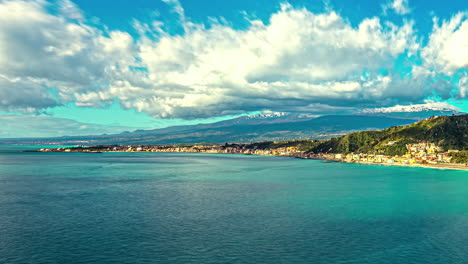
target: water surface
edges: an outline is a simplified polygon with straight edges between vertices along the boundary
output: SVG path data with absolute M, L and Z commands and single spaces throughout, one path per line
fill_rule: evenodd
M 0 152 L 0 263 L 350 263 L 468 263 L 468 172 L 458 171 L 345 164 L 328 164 L 318 161 L 276 157 L 200 154 L 128 153 L 83 154 L 79 153 L 20 153 L 19 149 L 3 148 Z

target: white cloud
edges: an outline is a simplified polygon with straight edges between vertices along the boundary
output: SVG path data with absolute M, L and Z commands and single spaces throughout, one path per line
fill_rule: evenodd
M 460 88 L 459 90 L 460 96 L 460 98 L 464 99 L 464 98 L 468 97 L 468 74 L 466 71 L 460 78 L 458 84 Z
M 417 54 L 420 50 L 411 20 L 399 26 L 374 18 L 366 18 L 354 27 L 344 18 L 332 10 L 319 14 L 285 4 L 265 22 L 254 20 L 247 29 L 237 30 L 225 23 L 214 22 L 208 27 L 188 21 L 179 2 L 175 0 L 166 0 L 178 15 L 185 32 L 181 35 L 172 35 L 164 31 L 164 24 L 159 21 L 152 21 L 148 24 L 136 21 L 135 25 L 141 35 L 136 38 L 123 31 L 103 31 L 88 24 L 80 11 L 69 1 L 62 1 L 62 13 L 54 15 L 47 13 L 44 1 L 15 1 L 0 2 L 0 81 L 1 109 L 29 112 L 67 102 L 74 102 L 80 106 L 99 107 L 118 99 L 125 108 L 133 108 L 157 117 L 199 118 L 266 110 L 277 111 L 332 111 L 360 106 L 393 105 L 400 102 L 421 102 L 429 94 L 441 94 L 445 98 L 450 97 L 452 87 L 446 83 L 435 86 L 430 84 L 434 74 L 430 65 L 437 65 L 437 58 L 447 58 L 445 64 L 437 66 L 448 72 L 464 65 L 463 59 L 450 61 L 452 53 L 435 54 L 433 46 L 447 45 L 447 50 L 454 48 L 464 50 L 462 34 L 465 30 L 464 17 L 454 21 L 454 26 L 435 27 L 429 46 L 424 49 L 425 64 L 414 68 L 411 73 L 413 78 L 403 78 L 393 70 L 394 59 L 406 53 Z M 440 29 L 446 27 L 453 39 L 447 43 L 439 43 L 438 36 Z M 379 74 L 385 68 L 390 74 Z
M 172 6 L 174 12 L 178 14 L 181 19 L 185 20 L 185 12 L 182 6 L 179 1 L 180 0 L 161 0 L 164 2 Z
M 459 13 L 447 21 L 443 21 L 439 24 L 438 19 L 434 19 L 434 27 L 427 46 L 422 51 L 422 56 L 428 66 L 433 68 L 435 71 L 439 71 L 449 75 L 452 75 L 457 69 L 468 69 L 468 15 L 467 11 L 462 13 Z
M 14 82 L 0 86 L 0 94 L 31 94 L 33 90 L 41 98 L 46 97 L 46 88 L 57 90 L 60 99 L 69 100 L 73 99 L 74 93 L 97 89 L 106 84 L 122 72 L 128 71 L 127 66 L 133 58 L 133 53 L 130 49 L 132 44 L 132 40 L 128 33 L 115 31 L 110 33 L 108 38 L 95 28 L 86 25 L 77 20 L 69 20 L 77 16 L 77 11 L 71 6 L 62 6 L 68 10 L 66 15 L 52 15 L 47 13 L 45 8 L 46 2 L 42 1 L 6 1 L 0 3 L 0 75 L 5 80 L 14 80 Z M 46 103 L 41 106 L 39 101 L 30 106 L 38 109 L 50 106 L 50 103 Z M 26 106 L 21 104 L 8 107 L 2 104 L 2 108 L 21 108 Z M 24 97 L 24 101 L 35 99 Z M 72 4 L 67 1 L 62 1 L 63 4 Z M 124 64 L 124 68 L 118 67 Z
M 14 78 L 10 79 L 0 73 L 0 109 L 8 111 L 19 111 L 29 113 L 33 113 L 42 108 L 47 107 L 53 107 L 58 105 L 50 93 L 47 92 L 47 87 L 37 79 L 31 78 Z
M 268 24 L 255 20 L 247 30 L 235 30 L 227 26 L 215 24 L 209 29 L 200 26 L 192 27 L 184 36 L 175 36 L 165 35 L 157 41 L 144 37 L 139 44 L 139 56 L 142 60 L 142 64 L 148 69 L 147 83 L 136 84 L 126 80 L 117 82 L 105 93 L 110 98 L 115 97 L 124 98 L 124 106 L 148 112 L 157 117 L 179 117 L 190 118 L 201 116 L 232 114 L 240 112 L 266 109 L 279 104 L 290 104 L 302 107 L 312 103 L 322 103 L 327 100 L 359 101 L 363 97 L 368 98 L 382 95 L 382 91 L 366 88 L 369 82 L 379 83 L 381 79 L 361 81 L 360 74 L 364 71 L 376 71 L 384 65 L 391 65 L 392 59 L 414 45 L 411 22 L 399 28 L 393 25 L 383 25 L 378 18 L 366 19 L 356 28 L 351 27 L 344 19 L 334 12 L 315 14 L 303 9 L 296 9 L 284 4 L 281 10 L 272 16 Z M 80 101 L 86 104 L 101 100 L 105 95 L 94 92 L 79 96 Z
M 389 8 L 390 9 L 394 10 L 394 12 L 400 15 L 404 15 L 410 13 L 411 11 L 409 7 L 409 5 L 408 0 L 394 0 L 382 6 L 385 14 Z
M 68 18 L 73 19 L 81 20 L 84 19 L 84 16 L 80 9 L 72 2 L 69 0 L 61 0 L 58 2 L 60 9 L 60 10 L 64 17 Z

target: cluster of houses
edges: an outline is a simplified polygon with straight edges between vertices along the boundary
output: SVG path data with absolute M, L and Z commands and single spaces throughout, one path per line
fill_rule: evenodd
M 410 144 L 406 144 L 407 152 L 405 155 L 400 155 L 392 156 L 376 154 L 365 154 L 361 153 L 357 154 L 315 154 L 321 156 L 319 158 L 335 160 L 346 162 L 373 163 L 406 164 L 427 164 L 450 163 L 452 158 L 449 153 L 454 152 L 458 152 L 458 150 L 448 150 L 448 152 L 440 152 L 444 150 L 432 143 L 422 142 L 423 143 Z
M 307 159 L 317 159 L 332 160 L 344 162 L 368 163 L 423 164 L 450 163 L 451 159 L 450 152 L 456 152 L 459 150 L 450 150 L 447 152 L 440 152 L 443 150 L 433 143 L 421 142 L 423 143 L 409 144 L 406 145 L 407 151 L 406 155 L 400 155 L 392 156 L 377 154 L 354 153 L 350 154 L 322 153 L 317 154 L 304 152 L 294 146 L 286 147 L 260 149 L 262 148 L 253 148 L 246 144 L 240 144 L 232 146 L 221 146 L 217 145 L 209 146 L 120 146 L 113 147 L 112 151 L 127 151 L 131 152 L 135 151 L 158 152 L 175 152 L 198 153 L 215 153 L 238 154 L 261 155 L 284 156 L 289 156 Z
M 259 148 L 250 144 L 215 145 L 191 146 L 167 145 L 142 145 L 136 146 L 132 145 L 122 146 L 101 146 L 77 148 L 59 148 L 54 150 L 48 149 L 40 150 L 43 151 L 79 152 L 160 152 L 203 153 L 214 153 L 260 155 L 283 156 L 288 156 L 306 159 L 315 159 L 332 160 L 341 162 L 356 163 L 403 164 L 427 164 L 450 163 L 452 158 L 449 152 L 458 152 L 458 150 L 451 150 L 442 153 L 442 149 L 432 143 L 422 142 L 422 143 L 410 144 L 406 144 L 407 152 L 405 155 L 400 155 L 392 156 L 377 154 L 353 153 L 349 154 L 335 153 L 321 153 L 317 154 L 304 152 L 294 146 L 274 148 Z
M 291 156 L 297 153 L 302 153 L 295 147 L 286 147 L 271 149 L 267 149 L 249 148 L 247 144 L 240 144 L 233 146 L 221 146 L 217 145 L 207 146 L 180 146 L 174 145 L 152 146 L 115 146 L 103 151 L 128 152 L 172 152 L 179 153 L 177 152 L 186 153 L 213 153 L 236 154 L 264 155 L 283 156 Z

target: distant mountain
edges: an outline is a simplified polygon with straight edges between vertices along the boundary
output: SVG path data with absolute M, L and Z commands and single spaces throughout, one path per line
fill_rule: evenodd
M 463 113 L 456 111 L 447 110 L 443 111 L 435 110 L 422 110 L 424 111 L 404 112 L 386 112 L 362 113 L 360 114 L 366 115 L 383 116 L 397 118 L 411 119 L 418 120 L 422 120 L 430 117 L 437 116 L 445 116 L 458 115 L 463 114 Z
M 84 136 L 71 136 L 48 138 L 40 138 L 0 139 L 0 143 L 7 144 L 80 144 L 86 145 L 91 144 L 158 144 L 191 143 L 209 142 L 213 143 L 240 142 L 280 141 L 294 139 L 326 139 L 350 133 L 356 131 L 382 129 L 392 126 L 405 125 L 433 116 L 448 115 L 458 115 L 459 113 L 450 109 L 417 107 L 408 112 L 382 111 L 378 109 L 369 110 L 353 115 L 339 115 L 317 116 L 306 114 L 271 112 L 239 117 L 214 123 L 206 124 L 175 126 L 159 129 L 139 130 L 117 134 L 108 134 Z M 392 110 L 401 110 L 395 108 Z
M 444 102 L 437 102 L 428 100 L 423 104 L 401 105 L 399 105 L 388 107 L 365 109 L 360 112 L 365 113 L 391 113 L 398 112 L 396 113 L 411 112 L 457 112 L 461 110 L 454 106 Z
M 405 126 L 397 126 L 378 131 L 363 131 L 349 134 L 341 137 L 335 138 L 322 142 L 310 150 L 310 152 L 318 153 L 322 152 L 339 153 L 381 153 L 391 155 L 403 155 L 406 151 L 405 144 L 425 141 L 433 143 L 447 150 L 448 149 L 468 150 L 468 113 L 461 115 L 433 117 Z
M 230 125 L 237 124 L 241 125 L 252 124 L 282 123 L 291 122 L 311 120 L 319 116 L 315 115 L 301 114 L 295 114 L 280 112 L 273 112 L 271 113 L 264 113 L 253 115 L 247 116 L 243 116 L 229 120 L 218 122 L 214 124 L 219 125 Z
M 410 124 L 418 120 L 417 118 L 401 118 L 376 115 L 333 115 L 316 117 L 298 114 L 275 113 L 275 114 L 247 116 L 240 117 L 229 120 L 208 124 L 177 126 L 159 129 L 147 130 L 140 130 L 110 135 L 82 136 L 34 139 L 9 139 L 0 141 L 9 144 L 48 144 L 52 143 L 61 144 L 163 144 L 209 142 L 213 143 L 238 142 L 277 141 L 295 139 L 325 139 L 335 136 L 343 135 L 355 131 L 387 128 L 391 126 Z
M 389 117 L 406 118 L 412 118 L 422 120 L 429 117 L 436 116 L 441 116 L 446 115 L 446 116 L 463 114 L 460 109 L 456 107 L 443 102 L 425 101 L 427 102 L 423 104 L 403 105 L 397 105 L 392 107 L 388 107 L 368 109 L 363 109 L 359 114 L 372 115 L 380 115 Z

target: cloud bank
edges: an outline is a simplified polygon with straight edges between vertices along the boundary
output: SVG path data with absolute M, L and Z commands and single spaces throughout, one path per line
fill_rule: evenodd
M 430 96 L 442 99 L 458 99 L 467 97 L 468 37 L 468 19 L 466 13 L 459 13 L 447 21 L 434 20 L 434 28 L 426 45 L 422 45 L 411 20 L 396 25 L 376 17 L 364 19 L 355 27 L 337 12 L 314 13 L 285 4 L 265 22 L 251 19 L 249 28 L 241 30 L 233 28 L 229 23 L 213 20 L 209 26 L 194 23 L 185 17 L 183 8 L 177 0 L 164 1 L 174 8 L 184 32 L 178 35 L 170 34 L 162 21 L 141 22 L 135 21 L 134 26 L 138 34 L 114 30 L 107 30 L 90 22 L 72 2 L 63 0 L 57 12 L 49 13 L 50 3 L 43 1 L 28 1 L 12 0 L 0 2 L 0 110 L 33 113 L 47 108 L 72 102 L 79 106 L 98 107 L 118 101 L 127 109 L 137 109 L 158 118 L 176 118 L 193 119 L 268 110 L 274 111 L 323 113 L 363 107 L 367 108 L 424 102 Z M 404 58 L 411 66 L 404 72 L 395 70 L 395 60 Z M 395 6 L 396 11 L 402 13 L 406 10 Z M 400 0 L 393 3 L 408 4 Z

